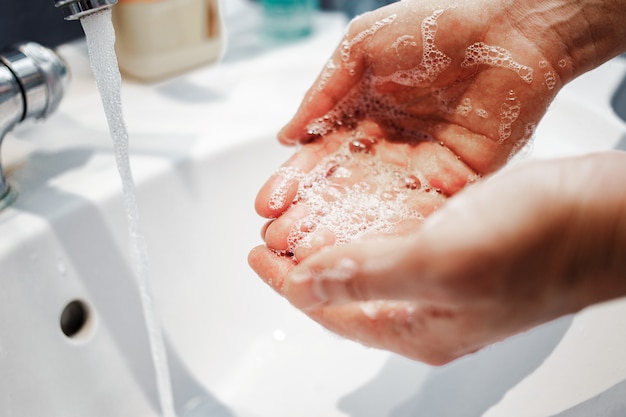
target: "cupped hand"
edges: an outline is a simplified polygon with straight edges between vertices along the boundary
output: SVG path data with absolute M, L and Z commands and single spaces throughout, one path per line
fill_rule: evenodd
M 360 342 L 433 364 L 445 363 L 521 331 L 601 301 L 626 295 L 626 281 L 623 275 L 626 270 L 626 192 L 621 184 L 626 175 L 626 153 L 613 152 L 557 161 L 529 163 L 497 174 L 462 191 L 411 233 L 360 240 L 317 252 L 298 265 L 288 258 L 275 256 L 263 246 L 253 249 L 249 258 L 251 265 L 273 288 L 324 326 L 337 333 Z
M 284 252 L 293 250 L 293 227 L 307 227 L 301 224 L 310 216 L 311 207 L 293 204 L 301 195 L 299 184 L 305 176 L 332 154 L 356 147 L 365 154 L 376 153 L 384 163 L 397 165 L 402 171 L 401 177 L 416 176 L 421 184 L 417 192 L 410 193 L 408 205 L 424 218 L 441 205 L 443 201 L 480 176 L 495 171 L 532 136 L 535 127 L 562 83 L 556 67 L 566 74 L 567 60 L 551 65 L 556 52 L 544 53 L 526 39 L 508 8 L 480 5 L 448 6 L 439 2 L 435 8 L 426 2 L 403 1 L 366 14 L 352 21 L 343 40 L 311 89 L 293 119 L 279 134 L 279 139 L 286 144 L 305 143 L 265 185 L 257 196 L 256 209 L 259 215 L 275 220 L 263 231 L 268 248 Z M 320 248 L 337 243 L 337 230 L 323 229 L 304 245 L 300 245 L 300 259 Z M 351 173 L 351 183 L 374 174 L 362 167 Z M 327 178 L 337 184 L 337 178 Z
M 293 119 L 278 133 L 281 143 L 302 145 L 261 189 L 255 203 L 258 214 L 273 220 L 262 230 L 266 245 L 252 250 L 249 260 L 254 270 L 284 296 L 328 328 L 353 339 L 433 363 L 445 362 L 574 307 L 550 306 L 547 297 L 553 295 L 554 285 L 522 285 L 506 279 L 512 264 L 540 277 L 553 273 L 523 260 L 532 255 L 548 263 L 547 252 L 535 252 L 529 242 L 540 244 L 540 228 L 530 228 L 533 210 L 545 209 L 543 202 L 562 190 L 538 187 L 517 177 L 495 183 L 483 182 L 461 200 L 485 211 L 470 210 L 468 215 L 445 202 L 478 178 L 495 172 L 528 141 L 558 89 L 576 75 L 566 47 L 553 30 L 537 36 L 536 15 L 520 9 L 525 2 L 470 2 L 450 4 L 405 0 L 364 15 L 350 23 L 345 37 L 306 96 Z M 563 224 L 559 213 L 538 223 L 555 230 Z M 436 221 L 421 222 L 436 210 L 442 210 Z M 532 197 L 519 206 L 510 204 L 527 194 Z M 514 294 L 528 296 L 527 302 L 514 303 Z M 523 308 L 539 303 L 532 312 L 523 314 Z M 353 210 L 360 202 L 372 210 Z M 557 173 L 544 168 L 536 170 L 544 175 Z M 508 241 L 498 241 L 504 229 Z M 516 238 L 528 244 L 517 248 Z M 376 217 L 383 216 L 382 228 Z
M 560 40 L 548 41 L 550 32 L 542 35 L 540 47 L 527 38 L 524 10 L 516 12 L 518 5 L 501 2 L 434 2 L 409 0 L 395 3 L 352 20 L 342 41 L 307 94 L 293 119 L 280 131 L 279 138 L 285 144 L 302 143 L 327 134 L 340 126 L 349 128 L 356 121 L 364 119 L 376 122 L 385 132 L 386 138 L 394 142 L 415 143 L 429 140 L 443 144 L 460 158 L 458 165 L 464 165 L 481 174 L 492 172 L 503 165 L 511 155 L 528 139 L 556 93 L 571 76 L 572 65 Z

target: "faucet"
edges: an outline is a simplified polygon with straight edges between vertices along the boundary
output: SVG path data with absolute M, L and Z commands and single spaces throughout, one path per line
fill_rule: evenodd
M 0 53 L 0 146 L 6 133 L 22 121 L 30 118 L 39 119 L 44 118 L 56 110 L 64 93 L 68 75 L 66 66 L 60 58 L 51 50 L 32 42 L 17 45 Z M 14 195 L 6 180 L 0 162 L 0 209 L 11 203 Z
M 17 45 L 0 53 L 0 146 L 5 135 L 21 122 L 30 118 L 38 119 L 46 117 L 56 110 L 63 96 L 68 76 L 67 68 L 61 59 L 51 50 L 33 42 L 28 42 Z M 76 20 L 104 9 L 109 8 L 116 4 L 118 0 L 55 0 L 55 6 L 64 10 L 66 20 Z M 0 161 L 0 210 L 12 203 L 15 197 L 15 192 L 8 184 Z
M 118 0 L 59 0 L 55 2 L 55 6 L 64 10 L 66 20 L 76 20 L 101 10 L 111 7 L 116 4 Z
M 51 50 L 33 42 L 20 44 L 0 53 L 0 146 L 5 135 L 19 123 L 30 118 L 38 119 L 46 117 L 56 110 L 63 95 L 67 81 L 68 71 L 62 60 Z M 101 10 L 112 7 L 119 0 L 55 0 L 55 6 L 64 10 L 66 20 L 76 20 Z M 0 162 L 0 210 L 12 203 L 15 197 L 15 192 L 8 184 Z

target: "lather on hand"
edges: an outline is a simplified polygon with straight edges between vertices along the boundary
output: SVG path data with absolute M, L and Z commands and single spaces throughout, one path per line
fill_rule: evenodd
M 402 1 L 364 15 L 352 21 L 344 38 L 292 120 L 278 135 L 284 144 L 304 143 L 289 161 L 260 189 L 255 206 L 260 215 L 274 220 L 263 231 L 266 245 L 253 249 L 248 258 L 253 269 L 287 299 L 330 330 L 361 342 L 433 364 L 442 364 L 528 328 L 600 301 L 626 295 L 626 191 L 622 185 L 626 175 L 626 155 L 614 151 L 576 158 L 537 162 L 492 175 L 527 141 L 560 88 L 575 77 L 626 50 L 626 1 L 484 1 L 447 5 L 440 2 Z M 418 170 L 424 181 L 406 203 L 427 219 L 397 224 L 393 233 L 376 235 L 335 246 L 333 233 L 324 232 L 291 258 L 289 238 L 293 226 L 309 215 L 306 204 L 291 204 L 300 192 L 299 182 L 321 162 L 362 138 L 370 140 L 372 157 L 403 170 Z M 352 172 L 351 184 L 372 175 L 363 169 Z M 283 187 L 284 199 L 269 205 L 278 187 Z M 330 176 L 330 186 L 343 187 L 342 180 Z M 285 172 L 303 173 L 285 182 Z

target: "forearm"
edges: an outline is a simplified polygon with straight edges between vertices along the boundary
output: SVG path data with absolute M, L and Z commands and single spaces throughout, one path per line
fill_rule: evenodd
M 565 83 L 626 51 L 626 0 L 534 0 L 530 1 L 512 0 L 512 4 L 507 10 L 518 29 L 529 39 L 535 42 Z
M 568 240 L 571 253 L 566 253 L 570 260 L 566 273 L 573 285 L 581 283 L 580 292 L 582 305 L 589 301 L 602 301 L 626 295 L 626 190 L 623 184 L 626 177 L 626 154 L 618 152 L 587 156 L 581 160 L 578 169 L 580 177 L 577 181 L 569 180 L 569 192 L 577 201 L 572 213 L 568 226 L 564 233 L 564 239 Z

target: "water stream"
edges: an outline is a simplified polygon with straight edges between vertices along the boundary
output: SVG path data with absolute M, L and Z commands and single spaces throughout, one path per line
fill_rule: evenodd
M 130 245 L 135 275 L 140 294 L 145 322 L 147 329 L 156 376 L 156 383 L 163 417 L 175 417 L 173 396 L 168 363 L 163 335 L 151 295 L 147 251 L 144 239 L 139 226 L 139 220 L 135 189 L 129 159 L 129 138 L 123 116 L 121 101 L 121 78 L 114 48 L 115 34 L 111 19 L 111 10 L 107 10 L 85 17 L 81 21 L 86 37 L 91 65 L 106 115 L 112 140 L 116 163 L 122 183 L 124 205 L 128 221 Z

